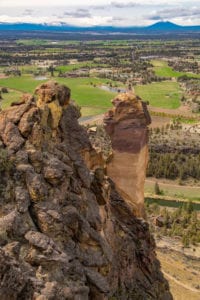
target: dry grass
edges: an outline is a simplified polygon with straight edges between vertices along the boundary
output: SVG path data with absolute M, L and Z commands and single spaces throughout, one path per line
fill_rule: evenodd
M 180 253 L 176 252 L 157 249 L 157 254 L 159 261 L 160 259 L 162 269 L 165 274 L 166 279 L 169 281 L 171 291 L 175 300 L 196 300 L 200 299 L 200 289 L 198 289 L 200 272 L 200 260 L 192 260 L 184 256 Z
M 174 300 L 199 300 L 200 298 L 198 294 L 190 291 L 184 288 L 176 283 L 172 280 L 171 280 L 166 277 L 168 280 L 170 287 L 171 292 L 174 298 Z

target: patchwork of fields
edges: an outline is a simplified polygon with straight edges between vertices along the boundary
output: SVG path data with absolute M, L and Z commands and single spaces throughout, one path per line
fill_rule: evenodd
M 99 78 L 92 77 L 88 78 L 69 78 L 57 77 L 58 72 L 68 72 L 79 69 L 85 66 L 90 68 L 91 67 L 95 68 L 96 64 L 91 61 L 85 61 L 73 64 L 61 65 L 55 68 L 55 75 L 52 79 L 68 86 L 72 92 L 72 99 L 76 101 L 78 105 L 83 107 L 82 112 L 83 116 L 89 116 L 100 114 L 106 111 L 111 105 L 110 100 L 114 97 L 116 93 L 100 89 L 100 85 L 113 83 L 111 85 L 123 86 L 123 84 L 115 81 Z M 148 101 L 151 106 L 152 107 L 164 109 L 176 109 L 180 107 L 181 103 L 182 91 L 177 81 L 169 80 L 167 81 L 155 82 L 143 85 L 137 85 L 134 87 L 135 91 L 144 101 Z M 25 66 L 18 66 L 23 75 L 18 77 L 12 76 L 5 78 L 0 78 L 0 87 L 6 87 L 11 89 L 9 93 L 3 96 L 3 100 L 1 104 L 2 108 L 9 106 L 12 101 L 17 101 L 20 97 L 22 93 L 33 93 L 36 87 L 40 84 L 50 79 L 42 80 L 36 80 L 32 73 L 37 72 L 37 66 L 23 65 Z M 163 60 L 157 60 L 153 59 L 151 63 L 157 76 L 175 78 L 185 75 L 200 78 L 200 75 L 196 74 L 175 71 Z M 33 40 L 27 41 L 18 41 L 18 42 L 26 45 L 35 45 L 37 41 Z M 46 46 L 46 41 L 38 41 L 44 43 Z
M 110 100 L 112 99 L 115 94 L 114 92 L 102 90 L 99 87 L 100 85 L 108 83 L 108 80 L 104 79 L 96 78 L 67 78 L 53 77 L 53 79 L 60 83 L 67 85 L 71 89 L 72 93 L 72 98 L 76 101 L 78 105 L 82 106 L 86 106 L 98 108 L 103 109 L 107 108 L 111 106 Z M 149 102 L 149 104 L 155 107 L 166 108 L 174 109 L 180 106 L 181 91 L 179 86 L 177 82 L 167 81 L 163 81 L 163 82 L 147 84 L 148 85 L 136 86 L 135 89 L 136 93 L 144 100 Z M 8 94 L 3 101 L 2 105 L 4 108 L 10 104 L 14 100 L 19 100 L 20 92 L 32 94 L 35 89 L 38 85 L 47 81 L 48 80 L 36 80 L 33 76 L 29 75 L 22 75 L 24 76 L 16 77 L 0 78 L 0 87 L 6 87 L 13 90 L 12 94 Z M 14 90 L 16 90 L 16 99 L 14 95 Z M 116 82 L 109 81 L 114 84 Z M 119 86 L 119 82 L 117 85 Z

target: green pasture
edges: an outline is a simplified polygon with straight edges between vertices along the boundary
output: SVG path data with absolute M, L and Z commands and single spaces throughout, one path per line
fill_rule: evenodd
M 164 184 L 159 182 L 159 187 L 162 192 L 163 190 L 163 195 L 165 196 L 169 196 L 169 197 L 181 199 L 182 198 L 183 200 L 186 199 L 194 201 L 200 201 L 200 187 L 193 187 L 180 185 L 168 184 Z M 155 189 L 155 182 L 146 180 L 148 181 L 145 182 L 145 192 L 153 195 L 154 193 L 155 195 L 154 187 Z
M 111 81 L 106 79 L 90 78 L 64 78 L 56 77 L 52 79 L 70 87 L 72 94 L 72 98 L 76 101 L 78 105 L 83 106 L 88 106 L 92 107 L 96 109 L 105 109 L 110 107 L 111 105 L 110 101 L 116 93 L 102 90 L 97 86 L 99 85 L 107 83 Z M 149 84 L 135 87 L 136 93 L 141 96 L 142 99 L 149 102 L 152 106 L 164 108 L 177 108 L 180 106 L 180 102 L 181 92 L 178 83 L 169 81 L 163 81 L 165 82 L 153 83 Z M 28 93 L 33 93 L 36 87 L 47 80 L 37 81 L 33 76 L 27 75 L 23 75 L 19 77 L 0 78 L 0 87 L 4 87 L 4 86 L 16 91 Z M 116 83 L 112 81 L 113 85 Z
M 106 110 L 109 110 L 106 108 L 99 108 L 87 106 L 85 107 L 86 106 L 82 106 L 81 109 L 81 115 L 85 117 L 88 116 L 92 116 L 99 115 L 105 113 Z
M 168 65 L 166 61 L 160 60 L 152 60 L 151 63 L 153 64 L 155 73 L 157 76 L 164 77 L 173 77 L 177 78 L 181 76 L 186 75 L 189 77 L 191 77 L 200 78 L 200 75 L 198 74 L 191 73 L 187 72 L 181 72 L 175 71 L 169 66 Z
M 9 93 L 2 93 L 2 98 L 4 99 L 0 100 L 0 107 L 3 109 L 7 108 L 8 107 L 9 107 L 12 102 L 19 101 L 23 93 L 15 90 L 9 90 Z
M 4 78 L 0 78 L 0 87 L 5 87 L 19 91 L 26 93 L 33 93 L 33 92 L 37 86 L 46 81 L 41 81 L 35 80 L 33 76 L 28 76 L 23 75 L 25 76 L 12 77 Z
M 73 44 L 75 45 L 80 44 L 80 41 L 56 41 L 40 39 L 20 39 L 15 42 L 19 45 L 34 46 L 38 46 L 55 45 L 64 45 Z
M 134 87 L 137 95 L 138 94 L 144 101 L 149 101 L 149 104 L 155 107 L 174 109 L 178 108 L 180 105 L 181 91 L 179 86 L 177 82 L 168 81 L 164 81 L 162 82 L 158 82 L 145 85 L 138 85 Z
M 97 85 L 105 84 L 111 81 L 105 79 L 91 78 L 59 78 L 55 77 L 54 80 L 69 87 L 71 90 L 71 98 L 76 101 L 77 104 L 84 107 L 82 110 L 83 115 L 93 115 L 100 114 L 107 110 L 111 105 L 111 100 L 115 95 L 115 93 L 102 90 Z M 0 87 L 6 87 L 12 90 L 8 95 L 3 94 L 3 97 L 5 97 L 2 102 L 2 107 L 4 108 L 10 105 L 11 102 L 19 100 L 19 96 L 23 93 L 29 93 L 33 94 L 36 87 L 49 80 L 44 80 L 40 81 L 36 80 L 31 76 L 24 76 L 19 77 L 0 78 Z M 116 82 L 111 82 L 114 84 Z
M 72 99 L 73 99 L 81 106 L 91 106 L 97 108 L 107 108 L 111 107 L 111 99 L 114 97 L 115 93 L 102 90 L 98 87 L 98 85 L 105 84 L 109 81 L 107 79 L 89 78 L 57 78 L 56 81 L 63 84 L 67 85 L 71 90 L 72 94 Z M 92 84 L 96 85 L 96 87 L 95 88 Z

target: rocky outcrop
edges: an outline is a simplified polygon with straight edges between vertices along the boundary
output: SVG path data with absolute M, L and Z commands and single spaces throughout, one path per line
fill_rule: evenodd
M 147 144 L 148 140 L 148 129 L 147 127 L 151 122 L 146 105 L 139 97 L 130 92 L 118 95 L 112 102 L 114 106 L 105 116 L 104 119 L 105 128 L 111 139 L 113 152 L 113 155 L 107 166 L 107 175 L 115 182 L 117 190 L 130 207 L 131 207 L 134 214 L 139 217 L 144 217 L 144 186 L 148 157 L 148 148 Z
M 170 294 L 168 285 L 161 273 L 159 263 L 156 258 L 154 242 L 149 232 L 148 225 L 145 221 L 134 216 L 131 207 L 124 200 L 115 188 L 115 184 L 103 172 L 101 155 L 95 152 L 89 141 L 86 130 L 78 124 L 79 110 L 70 101 L 70 90 L 55 83 L 48 83 L 40 86 L 36 91 L 36 97 L 25 97 L 21 103 L 15 105 L 0 113 L 0 278 L 0 299 L 11 300 L 19 299 L 50 300 L 75 299 L 73 300 L 128 299 L 172 299 Z

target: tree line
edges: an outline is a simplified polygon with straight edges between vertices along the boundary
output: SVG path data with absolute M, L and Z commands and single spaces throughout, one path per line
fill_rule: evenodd
M 149 154 L 150 154 L 148 167 L 147 172 L 147 176 L 159 178 L 176 179 L 184 180 L 188 178 L 192 178 L 200 181 L 200 153 L 196 155 L 187 153 L 188 154 L 178 153 L 161 153 L 151 150 Z

